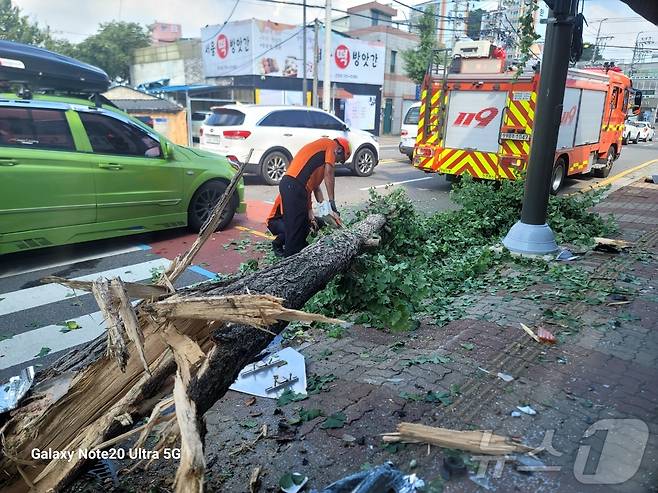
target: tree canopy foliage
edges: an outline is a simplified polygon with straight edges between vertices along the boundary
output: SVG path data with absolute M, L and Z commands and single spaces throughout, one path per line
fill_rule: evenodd
M 419 21 L 420 41 L 418 47 L 403 51 L 402 56 L 405 63 L 405 69 L 407 76 L 418 84 L 422 83 L 429 62 L 432 55 L 432 50 L 438 48 L 436 19 L 434 8 L 430 6 L 426 8 Z
M 61 54 L 69 56 L 99 67 L 106 71 L 111 79 L 120 78 L 124 80 L 129 79 L 129 68 L 131 63 L 133 51 L 138 48 L 148 46 L 150 41 L 148 28 L 137 23 L 116 21 L 100 24 L 97 32 L 80 42 L 75 44 L 63 39 L 53 37 L 49 28 L 40 26 L 23 13 L 18 6 L 13 6 L 10 0 L 0 0 L 0 39 L 9 40 L 42 47 Z

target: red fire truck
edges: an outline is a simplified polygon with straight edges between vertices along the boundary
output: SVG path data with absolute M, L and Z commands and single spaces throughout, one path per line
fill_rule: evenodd
M 463 56 L 454 58 L 450 68 L 442 68 L 436 63 L 431 63 L 422 86 L 420 116 L 413 165 L 421 170 L 455 176 L 467 173 L 478 178 L 497 180 L 521 178 L 528 162 L 531 139 L 542 137 L 532 135 L 539 75 L 536 71 L 520 73 L 505 70 L 505 58 L 489 42 L 457 43 L 455 50 Z M 630 79 L 620 72 L 601 68 L 581 70 L 569 69 L 551 187 L 552 193 L 557 193 L 563 184 L 566 176 L 588 173 L 603 177 L 608 175 L 621 150 L 623 128 L 632 91 Z

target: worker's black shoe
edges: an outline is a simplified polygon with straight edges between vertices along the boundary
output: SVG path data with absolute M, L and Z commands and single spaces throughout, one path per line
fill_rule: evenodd
M 283 245 L 273 242 L 272 245 L 272 249 L 275 255 L 276 256 L 281 258 L 284 257 L 284 250 Z

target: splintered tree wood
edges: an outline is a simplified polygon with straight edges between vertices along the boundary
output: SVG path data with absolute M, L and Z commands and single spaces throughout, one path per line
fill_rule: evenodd
M 115 418 L 128 413 L 135 422 L 150 415 L 157 403 L 172 392 L 177 365 L 163 334 L 170 322 L 164 317 L 155 316 L 140 306 L 137 310 L 137 318 L 143 339 L 143 355 L 151 375 L 145 372 L 143 361 L 137 354 L 132 341 L 127 341 L 129 356 L 123 372 L 118 369 L 115 361 L 105 356 L 107 346 L 105 337 L 100 338 L 60 359 L 55 369 L 45 372 L 31 391 L 27 404 L 16 409 L 2 430 L 4 440 L 0 466 L 0 490 L 9 493 L 28 493 L 33 482 L 32 492 L 60 491 L 77 474 L 83 460 L 45 462 L 32 460 L 30 453 L 33 448 L 59 450 L 82 447 L 91 449 L 126 431 Z M 353 259 L 363 248 L 366 241 L 380 230 L 386 219 L 381 215 L 371 215 L 351 228 L 339 230 L 292 256 L 258 272 L 228 282 L 208 283 L 178 291 L 175 298 L 253 294 L 265 294 L 283 299 L 285 308 L 298 310 L 337 274 L 346 270 Z M 186 395 L 196 407 L 196 416 L 201 416 L 223 395 L 245 365 L 254 359 L 284 327 L 285 323 L 268 326 L 269 333 L 251 326 L 198 320 L 175 319 L 176 330 L 193 341 L 206 356 L 196 374 L 191 376 Z M 58 398 L 39 392 L 61 376 L 63 371 L 71 375 L 69 390 Z
M 397 432 L 383 435 L 384 442 L 426 443 L 443 447 L 491 455 L 502 455 L 514 453 L 525 453 L 534 449 L 514 441 L 508 437 L 498 435 L 486 430 L 473 430 L 463 431 L 402 422 L 398 425 Z

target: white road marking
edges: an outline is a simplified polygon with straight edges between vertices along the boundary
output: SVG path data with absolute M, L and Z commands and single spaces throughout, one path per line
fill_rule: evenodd
M 90 341 L 102 334 L 107 329 L 100 311 L 82 316 L 71 320 L 77 323 L 80 328 L 66 332 L 65 327 L 58 325 L 49 325 L 16 335 L 11 338 L 0 341 L 0 370 L 8 368 L 37 358 L 43 347 L 48 349 L 48 354 L 67 349 Z
M 365 191 L 371 189 L 371 188 L 376 189 L 392 186 L 408 183 L 420 181 L 433 179 L 435 177 L 422 177 L 424 178 L 420 178 L 407 180 L 397 182 L 393 182 L 385 184 L 374 186 L 362 188 L 358 189 L 361 191 Z
M 6 293 L 0 294 L 0 315 L 4 315 L 60 301 L 73 296 L 73 289 L 57 284 L 51 283 Z M 160 258 L 150 261 L 129 265 L 75 278 L 73 280 L 84 281 L 90 281 L 102 277 L 108 278 L 120 276 L 125 282 L 133 282 L 151 278 L 154 269 L 167 268 L 171 262 L 167 259 Z M 84 294 L 84 292 L 76 292 L 76 294 Z
M 68 265 L 74 263 L 103 258 L 139 251 L 151 249 L 145 245 L 135 245 L 137 246 L 128 247 L 120 249 L 78 257 L 72 260 L 70 259 L 48 264 L 38 265 L 26 268 L 20 265 L 17 265 L 0 274 L 0 279 L 26 273 Z

